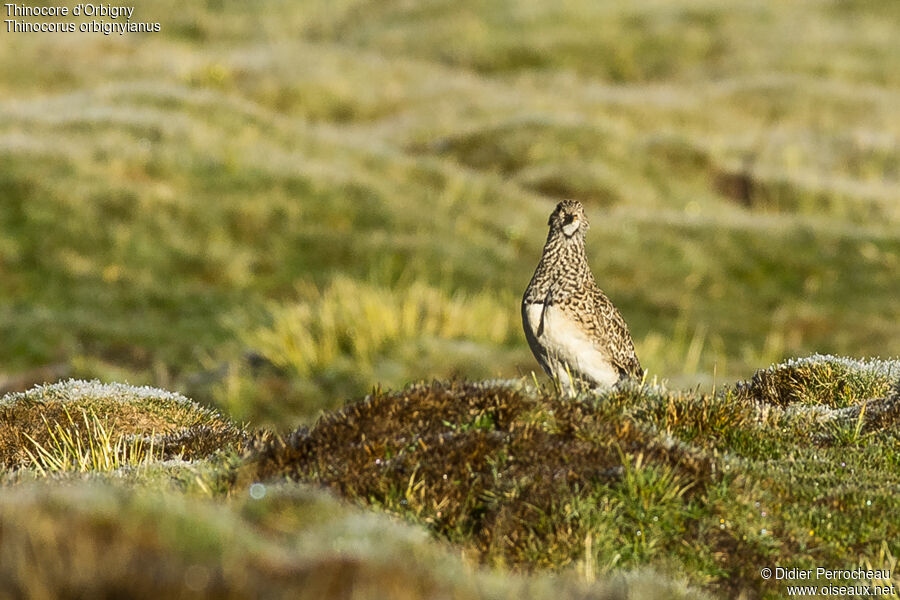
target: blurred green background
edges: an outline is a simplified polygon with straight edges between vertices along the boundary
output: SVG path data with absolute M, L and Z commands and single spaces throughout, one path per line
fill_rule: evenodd
M 648 374 L 677 386 L 712 385 L 742 378 L 784 357 L 818 352 L 860 356 L 900 356 L 900 3 L 889 0 L 745 1 L 338 1 L 137 2 L 133 20 L 161 22 L 160 34 L 6 34 L 0 44 L 0 382 L 20 379 L 49 364 L 68 375 L 160 385 L 217 405 L 239 420 L 286 429 L 373 387 L 435 377 L 525 377 L 538 370 L 521 333 L 518 302 L 539 258 L 550 210 L 562 197 L 582 200 L 591 221 L 587 250 L 597 281 L 626 316 Z

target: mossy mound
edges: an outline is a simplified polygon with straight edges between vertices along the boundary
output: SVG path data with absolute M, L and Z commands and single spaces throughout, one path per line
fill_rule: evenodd
M 884 540 L 900 539 L 897 521 L 888 517 L 900 509 L 895 491 L 900 484 L 896 419 L 900 402 L 894 363 L 813 357 L 762 370 L 752 381 L 711 393 L 632 385 L 571 399 L 520 382 L 444 383 L 419 384 L 398 392 L 377 392 L 285 437 L 259 444 L 239 470 L 238 482 L 292 479 L 325 485 L 348 497 L 423 524 L 485 563 L 520 568 L 582 569 L 588 561 L 601 573 L 648 564 L 669 574 L 686 573 L 691 581 L 725 596 L 781 597 L 784 582 L 761 580 L 758 569 L 769 564 L 877 564 L 900 552 L 898 545 L 883 548 Z M 762 381 L 785 381 L 785 389 Z M 784 402 L 789 393 L 804 401 Z
M 447 598 L 458 600 L 505 599 L 538 600 L 563 597 L 575 600 L 684 599 L 701 597 L 650 574 L 620 577 L 610 584 L 589 585 L 555 577 L 498 576 L 465 567 L 461 560 L 418 529 L 343 505 L 328 495 L 294 483 L 243 490 L 226 503 L 180 494 L 141 491 L 120 486 L 76 482 L 64 487 L 43 483 L 13 487 L 0 496 L 0 589 L 11 597 L 172 598 L 272 598 L 353 600 Z
M 187 460 L 202 458 L 220 450 L 239 447 L 247 440 L 247 433 L 215 411 L 201 406 L 179 394 L 153 388 L 70 380 L 65 382 L 36 387 L 26 392 L 11 394 L 0 398 L 0 467 L 14 469 L 32 464 L 38 447 L 48 449 L 60 447 L 62 436 L 72 440 L 72 446 L 82 448 L 87 452 L 100 441 L 121 440 L 139 440 L 158 449 L 158 458 L 180 457 Z M 126 451 L 130 446 L 126 444 L 121 447 Z
M 273 442 L 252 459 L 251 479 L 264 479 L 280 475 L 327 484 L 347 496 L 363 498 L 375 504 L 404 508 L 450 539 L 472 541 L 480 555 L 499 553 L 507 563 L 536 566 L 562 558 L 533 554 L 535 538 L 568 538 L 573 523 L 546 518 L 562 509 L 560 502 L 579 490 L 587 493 L 598 484 L 618 485 L 634 460 L 670 479 L 671 486 L 689 496 L 700 492 L 716 471 L 715 460 L 624 418 L 612 418 L 599 401 L 575 401 L 511 384 L 437 383 L 413 386 L 400 393 L 378 393 L 323 418 L 312 430 L 300 429 L 287 440 Z M 561 546 L 555 550 L 563 554 L 573 549 Z
M 757 371 L 749 382 L 741 382 L 736 387 L 736 392 L 740 395 L 778 406 L 785 406 L 796 403 L 842 408 L 860 404 L 864 401 L 884 397 L 892 386 L 900 381 L 900 362 L 874 359 L 862 360 L 831 356 L 816 355 L 790 361 Z
M 876 437 L 889 442 L 900 438 L 900 361 L 875 359 L 861 360 L 830 356 L 815 355 L 810 357 L 795 359 L 759 371 L 748 381 L 738 382 L 733 391 L 734 399 L 740 403 L 755 403 L 762 420 L 774 431 L 780 431 L 785 441 L 804 442 L 817 447 L 856 445 Z

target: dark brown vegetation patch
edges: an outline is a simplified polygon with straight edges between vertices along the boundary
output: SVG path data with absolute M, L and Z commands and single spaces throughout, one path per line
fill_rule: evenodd
M 588 498 L 598 486 L 617 486 L 632 463 L 667 474 L 680 494 L 699 494 L 717 470 L 712 459 L 629 419 L 620 412 L 617 417 L 594 399 L 569 399 L 503 384 L 438 383 L 414 386 L 400 393 L 376 393 L 322 419 L 313 429 L 301 429 L 258 450 L 241 474 L 246 481 L 285 476 L 320 483 L 348 496 L 413 514 L 447 538 L 471 541 L 480 555 L 501 555 L 506 562 L 524 565 L 535 530 L 547 526 L 541 535 L 564 537 L 574 523 L 549 519 L 571 498 Z

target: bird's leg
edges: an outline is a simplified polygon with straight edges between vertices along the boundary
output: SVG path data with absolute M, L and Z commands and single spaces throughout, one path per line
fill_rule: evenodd
M 568 363 L 563 361 L 559 361 L 563 369 L 559 369 L 561 387 L 567 397 L 574 398 L 578 395 L 578 379 L 573 374 Z

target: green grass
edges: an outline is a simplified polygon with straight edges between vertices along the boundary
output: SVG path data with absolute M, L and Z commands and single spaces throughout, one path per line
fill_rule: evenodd
M 76 423 L 69 411 L 64 410 L 68 422 L 51 424 L 45 420 L 49 437 L 48 443 L 43 445 L 26 434 L 22 434 L 34 447 L 24 449 L 33 467 L 45 475 L 54 472 L 75 470 L 81 472 L 114 470 L 126 467 L 139 468 L 153 462 L 162 452 L 154 446 L 153 436 L 147 441 L 140 437 L 129 439 L 106 428 L 96 414 L 89 414 L 82 410 L 80 423 Z
M 74 374 L 179 388 L 255 423 L 290 427 L 381 381 L 391 385 L 452 373 L 470 377 L 526 375 L 536 367 L 514 322 L 517 301 L 539 256 L 547 215 L 558 198 L 577 197 L 588 205 L 588 254 L 598 281 L 625 314 L 650 375 L 681 385 L 731 380 L 783 358 L 819 352 L 858 356 L 898 356 L 897 303 L 892 301 L 900 253 L 896 97 L 897 36 L 882 12 L 891 4 L 644 2 L 627 7 L 586 3 L 427 3 L 417 6 L 309 2 L 299 6 L 271 0 L 248 20 L 239 4 L 144 3 L 136 8 L 144 20 L 161 20 L 163 32 L 148 36 L 10 36 L 0 55 L 0 165 L 0 268 L 5 291 L 0 300 L 0 363 L 8 375 L 50 363 L 68 363 Z M 295 307 L 335 293 L 335 281 L 358 286 L 376 302 L 387 289 L 395 302 L 414 302 L 421 289 L 432 289 L 443 306 L 461 297 L 492 298 L 508 332 L 460 350 L 455 335 L 435 337 L 436 348 L 450 346 L 449 366 L 439 350 L 423 351 L 418 361 L 384 346 L 377 364 L 348 377 L 344 351 L 292 360 L 302 366 L 259 379 L 241 359 L 249 351 L 284 367 L 284 347 L 246 347 Z M 803 22 L 810 35 L 797 43 L 794 22 Z
M 43 473 L 59 471 L 101 471 L 143 466 L 162 459 L 200 459 L 221 451 L 239 451 L 250 441 L 250 434 L 214 410 L 200 406 L 179 394 L 153 388 L 70 380 L 51 385 L 36 387 L 27 392 L 0 396 L 0 467 L 11 469 L 34 467 Z
M 51 533 L 79 515 L 72 548 L 95 537 L 93 500 L 109 508 L 112 523 L 154 523 L 171 502 L 173 537 L 155 541 L 149 524 L 121 533 L 122 575 L 138 548 L 149 547 L 161 578 L 139 584 L 163 596 L 207 580 L 207 595 L 246 595 L 247 586 L 268 585 L 272 595 L 296 595 L 294 583 L 264 575 L 315 555 L 287 532 L 294 519 L 315 521 L 318 509 L 272 517 L 275 543 L 230 505 L 245 450 L 305 439 L 301 424 L 321 433 L 350 397 L 399 398 L 446 385 L 404 387 L 418 381 L 517 379 L 548 388 L 525 393 L 528 411 L 469 414 L 450 401 L 432 421 L 433 435 L 454 441 L 458 466 L 511 441 L 564 438 L 611 469 L 545 496 L 509 450 L 478 463 L 477 485 L 445 507 L 421 472 L 446 460 L 415 427 L 400 443 L 388 429 L 377 433 L 397 477 L 368 472 L 343 493 L 409 520 L 456 545 L 448 552 L 496 566 L 497 588 L 465 589 L 462 563 L 443 580 L 428 565 L 399 596 L 504 597 L 546 597 L 557 583 L 519 582 L 506 569 L 551 570 L 601 585 L 628 569 L 611 594 L 645 598 L 656 581 L 670 598 L 673 574 L 722 597 L 779 594 L 756 577 L 763 562 L 796 557 L 797 566 L 896 565 L 895 531 L 897 452 L 893 382 L 870 358 L 900 356 L 900 305 L 896 301 L 900 251 L 900 36 L 897 3 L 881 0 L 563 2 L 395 2 L 263 0 L 252 7 L 230 0 L 184 3 L 138 2 L 134 18 L 162 24 L 157 35 L 3 34 L 0 55 L 0 394 L 62 376 L 179 390 L 200 404 L 162 392 L 84 383 L 9 396 L 0 402 L 0 480 L 11 495 L 0 507 L 0 590 L 15 579 L 19 595 L 63 595 L 84 584 L 64 568 L 35 578 L 13 570 L 26 548 L 54 549 Z M 648 374 L 647 387 L 561 407 L 532 359 L 518 322 L 518 301 L 540 256 L 549 212 L 562 197 L 583 201 L 590 221 L 586 250 L 597 281 L 624 314 Z M 325 455 L 315 469 L 295 472 L 316 481 L 341 474 Z M 122 595 L 120 575 L 97 576 L 97 595 Z M 178 528 L 194 524 L 210 544 L 195 553 Z M 78 489 L 73 499 L 44 505 L 58 481 Z M 396 591 L 375 575 L 359 596 L 380 597 Z M 818 352 L 864 360 L 806 360 L 765 368 Z M 139 439 L 163 453 L 136 466 Z M 597 426 L 566 424 L 580 410 Z M 716 476 L 699 477 L 696 466 L 717 466 Z M 509 529 L 484 533 L 490 517 Z M 533 451 L 532 466 L 556 455 Z M 45 578 L 63 587 L 42 592 Z M 534 492 L 530 509 L 516 502 Z

